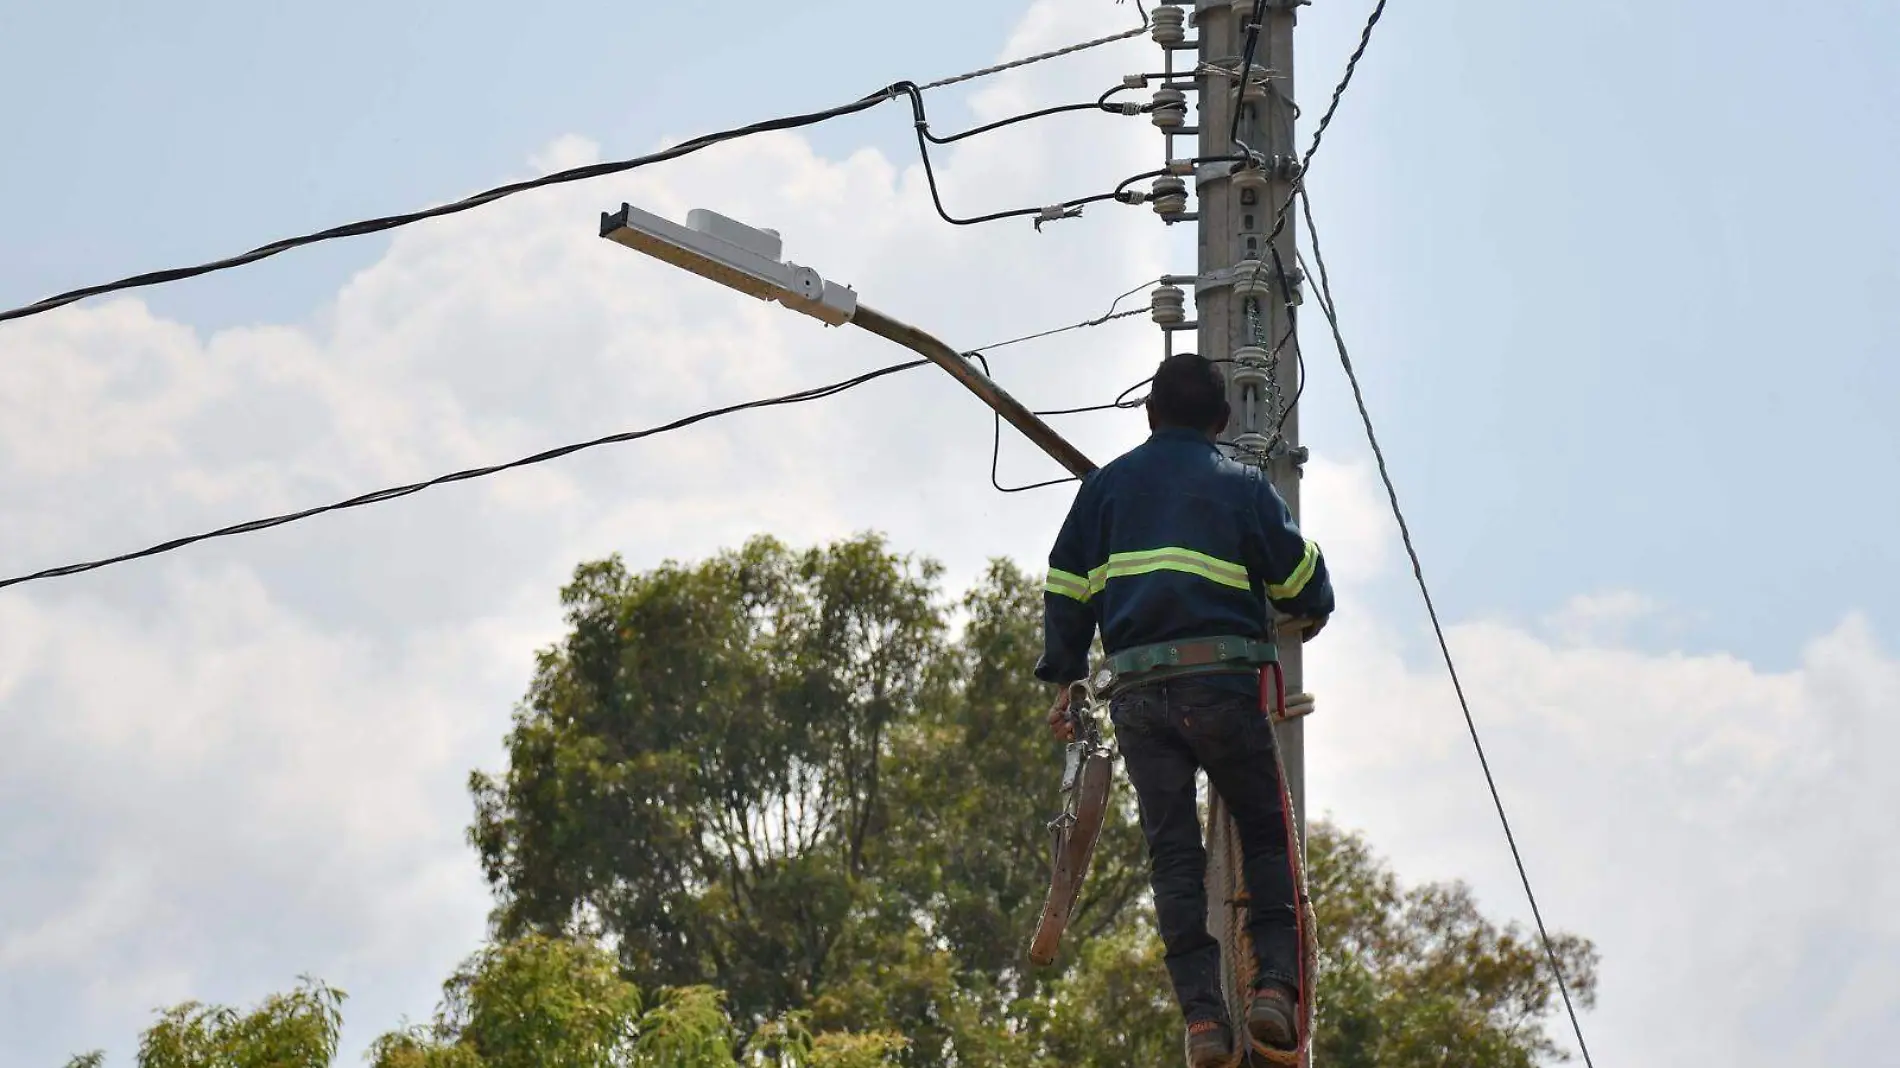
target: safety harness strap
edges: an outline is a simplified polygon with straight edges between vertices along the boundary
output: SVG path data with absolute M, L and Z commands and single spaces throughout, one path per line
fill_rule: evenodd
M 1096 689 L 1098 693 L 1120 690 L 1129 686 L 1191 676 L 1252 669 L 1278 661 L 1276 643 L 1237 636 L 1217 636 L 1136 646 L 1107 656 L 1098 675 Z

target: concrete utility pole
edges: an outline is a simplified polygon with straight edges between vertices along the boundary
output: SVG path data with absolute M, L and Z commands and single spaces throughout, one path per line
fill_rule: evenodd
M 1235 415 L 1227 437 L 1241 447 L 1236 454 L 1248 462 L 1265 465 L 1298 521 L 1300 514 L 1300 474 L 1307 452 L 1298 445 L 1299 418 L 1296 406 L 1298 338 L 1291 334 L 1287 304 L 1299 302 L 1295 215 L 1291 212 L 1274 244 L 1293 294 L 1283 289 L 1266 241 L 1297 174 L 1293 97 L 1293 37 L 1299 0 L 1268 0 L 1239 126 L 1239 140 L 1266 159 L 1266 167 L 1252 176 L 1225 177 L 1229 164 L 1203 166 L 1198 199 L 1199 258 L 1198 343 L 1204 357 L 1236 361 L 1222 365 Z M 1238 67 L 1254 2 L 1200 1 L 1199 50 L 1202 69 Z M 1234 77 L 1205 76 L 1200 101 L 1198 155 L 1204 158 L 1240 152 L 1229 137 L 1236 97 L 1232 89 Z M 1291 796 L 1300 812 L 1299 833 L 1304 840 L 1303 738 L 1301 720 L 1292 718 L 1279 728 Z M 1296 639 L 1281 642 L 1288 694 L 1302 693 L 1301 643 Z
M 1174 52 L 1192 47 L 1198 56 L 1198 109 L 1194 127 L 1172 129 L 1170 137 L 1197 134 L 1196 158 L 1205 159 L 1254 154 L 1259 165 L 1236 169 L 1232 162 L 1202 163 L 1195 173 L 1199 276 L 1194 280 L 1199 353 L 1221 363 L 1235 417 L 1226 435 L 1239 459 L 1265 467 L 1298 520 L 1300 470 L 1307 454 L 1298 445 L 1298 417 L 1291 404 L 1297 393 L 1297 338 L 1292 335 L 1288 304 L 1299 300 L 1295 224 L 1290 216 L 1269 249 L 1268 241 L 1298 173 L 1293 97 L 1294 35 L 1297 8 L 1307 0 L 1265 0 L 1252 64 L 1242 86 L 1241 66 L 1256 0 L 1180 0 L 1183 16 L 1190 5 L 1195 40 L 1159 40 L 1168 51 L 1171 72 Z M 1222 942 L 1226 985 L 1233 1019 L 1240 1019 L 1252 969 L 1244 925 L 1247 910 L 1235 904 L 1243 889 L 1237 834 L 1223 803 L 1210 791 L 1208 830 L 1209 930 Z M 1288 632 L 1279 643 L 1291 716 L 1276 727 L 1300 852 L 1305 852 L 1303 714 L 1312 704 L 1304 695 L 1301 641 Z M 1173 14 L 1157 18 L 1179 25 Z

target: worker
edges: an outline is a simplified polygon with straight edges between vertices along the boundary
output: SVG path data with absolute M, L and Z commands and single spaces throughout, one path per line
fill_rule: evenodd
M 1073 739 L 1069 684 L 1089 676 L 1090 640 L 1100 630 L 1105 661 L 1094 677 L 1098 693 L 1107 690 L 1119 753 L 1137 796 L 1166 967 L 1186 1025 L 1186 1054 L 1191 1068 L 1233 1064 L 1239 1053 L 1220 987 L 1220 949 L 1206 927 L 1205 853 L 1196 801 L 1195 771 L 1202 768 L 1236 820 L 1250 905 L 1249 929 L 1257 966 L 1244 1024 L 1254 1048 L 1288 1054 L 1297 1048 L 1301 998 L 1300 935 L 1289 851 L 1291 840 L 1261 670 L 1277 658 L 1268 604 L 1296 622 L 1303 642 L 1320 633 L 1335 605 L 1328 570 L 1317 546 L 1301 535 L 1284 500 L 1261 469 L 1226 458 L 1216 445 L 1232 414 L 1218 367 L 1196 354 L 1184 352 L 1161 361 L 1146 401 L 1150 438 L 1083 480 L 1050 553 L 1045 596 L 1045 645 L 1034 674 L 1058 687 L 1048 722 L 1059 740 Z

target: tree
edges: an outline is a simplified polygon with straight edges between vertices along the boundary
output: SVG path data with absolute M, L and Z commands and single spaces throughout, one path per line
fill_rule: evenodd
M 1180 1055 L 1180 1026 L 1154 928 L 1132 795 L 1122 786 L 1057 968 L 1026 968 L 1025 944 L 1047 886 L 1059 750 L 1041 725 L 1048 692 L 1027 675 L 1040 643 L 1040 592 L 1028 575 L 1001 560 L 954 606 L 938 593 L 936 565 L 897 555 L 868 535 L 800 553 L 765 538 L 696 566 L 672 564 L 635 576 L 617 558 L 581 566 L 564 594 L 570 633 L 544 654 L 509 737 L 506 772 L 470 777 L 477 813 L 470 834 L 497 894 L 496 938 L 449 978 L 434 1022 L 386 1034 L 374 1047 L 374 1068 L 873 1068 L 1028 1068 L 1173 1063 Z M 1307 848 L 1320 939 L 1318 1061 L 1343 1068 L 1524 1068 L 1557 1055 L 1545 1028 L 1558 1007 L 1540 947 L 1518 928 L 1489 921 L 1460 883 L 1404 887 L 1362 838 L 1314 819 Z M 141 1046 L 140 1068 L 329 1064 L 342 994 L 309 982 L 248 1015 L 190 1004 L 166 1012 Z M 1557 953 L 1580 1006 L 1594 1004 L 1596 954 L 1586 939 L 1557 934 Z
M 137 1056 L 138 1068 L 327 1068 L 335 1055 L 341 1027 L 341 1007 L 346 994 L 307 977 L 294 992 L 269 996 L 257 1009 L 245 1014 L 230 1008 L 185 1002 L 162 1013 L 159 1022 L 144 1034 Z M 103 1063 L 99 1056 L 91 1064 Z
M 444 984 L 444 1000 L 433 1025 L 385 1035 L 371 1052 L 376 1068 L 588 1068 L 626 1063 L 643 1030 L 652 1031 L 651 1021 L 643 1021 L 641 992 L 618 975 L 611 955 L 585 943 L 536 936 L 484 948 Z
M 1039 630 L 1040 591 L 1015 567 L 999 562 L 960 605 L 966 624 L 959 641 L 947 640 L 952 616 L 936 585 L 939 567 L 889 552 L 880 539 L 868 535 L 798 554 L 765 537 L 694 567 L 672 564 L 634 576 L 616 558 L 581 566 L 563 595 L 571 631 L 539 659 L 536 679 L 513 724 L 506 775 L 471 777 L 478 815 L 471 833 L 497 894 L 500 933 L 594 930 L 614 938 L 627 971 L 645 986 L 717 982 L 728 994 L 743 1032 L 796 1010 L 837 1031 L 896 1026 L 912 1039 L 911 1063 L 1003 1056 L 1023 1018 L 1010 1007 L 1047 979 L 1024 968 L 1023 946 L 1047 887 L 1056 748 L 1038 723 L 1048 693 L 1022 670 Z M 1106 930 L 1146 885 L 1129 812 L 1117 811 L 1075 925 L 1076 937 Z
M 943 618 L 933 599 L 937 569 L 888 554 L 869 536 L 801 554 L 763 537 L 695 568 L 668 565 L 645 575 L 631 575 L 617 558 L 582 566 L 563 594 L 571 631 L 560 647 L 542 653 L 528 699 L 515 716 L 506 777 L 472 776 L 478 816 L 470 834 L 500 899 L 499 932 L 600 930 L 616 938 L 624 965 L 645 987 L 719 983 L 747 1029 L 810 1001 L 832 980 L 848 918 L 866 906 L 867 851 L 888 817 L 886 770 L 890 731 L 942 687 Z
M 999 560 L 952 612 L 936 588 L 937 566 L 894 554 L 870 535 L 799 553 L 766 538 L 693 567 L 674 564 L 634 576 L 616 559 L 582 566 L 564 594 L 571 632 L 540 659 L 536 680 L 514 723 L 505 778 L 473 777 L 478 816 L 472 833 L 497 892 L 503 931 L 595 928 L 619 941 L 622 966 L 643 985 L 719 980 L 731 993 L 742 1035 L 792 1012 L 837 1030 L 898 1029 L 911 1040 L 907 1064 L 1130 1063 L 1175 1050 L 1177 1024 L 1146 903 L 1145 861 L 1126 789 L 1110 818 L 1060 967 L 1041 973 L 1024 967 L 1023 944 L 1047 886 L 1056 750 L 1039 725 L 1048 694 L 1026 671 L 1039 649 L 1041 592 L 1019 568 Z M 1426 1064 L 1451 1042 L 1468 1064 L 1513 1065 L 1554 1052 L 1540 1025 L 1552 1007 L 1550 985 L 1530 942 L 1485 920 L 1461 886 L 1432 886 L 1405 893 L 1360 840 L 1316 822 L 1312 859 L 1325 957 L 1319 1002 L 1329 1063 Z M 1565 936 L 1560 949 L 1586 1002 L 1594 981 L 1589 943 Z
M 1363 1068 L 1460 1063 L 1485 1068 L 1523 1068 L 1562 1055 L 1544 1030 L 1545 1021 L 1558 1010 L 1558 991 L 1539 941 L 1516 925 L 1499 926 L 1483 916 L 1463 883 L 1433 883 L 1406 890 L 1364 839 L 1317 820 L 1309 826 L 1308 859 L 1321 950 L 1316 1059 L 1343 1068 Z M 1589 940 L 1557 931 L 1551 941 L 1573 998 L 1581 1009 L 1595 1004 L 1597 954 Z

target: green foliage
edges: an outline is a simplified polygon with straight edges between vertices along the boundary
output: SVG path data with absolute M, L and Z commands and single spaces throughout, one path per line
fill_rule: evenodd
M 189 1001 L 162 1013 L 159 1022 L 145 1033 L 137 1055 L 138 1068 L 327 1068 L 335 1055 L 341 1027 L 341 1006 L 346 994 L 306 977 L 293 993 L 271 995 L 251 1013 Z
M 1038 583 L 1001 561 L 953 608 L 937 590 L 938 570 L 862 537 L 799 553 L 765 538 L 701 564 L 630 574 L 617 558 L 582 566 L 563 594 L 570 633 L 539 657 L 534 683 L 514 719 L 505 774 L 471 776 L 477 815 L 469 833 L 497 895 L 496 938 L 449 977 L 433 1021 L 383 1035 L 370 1050 L 373 1068 L 1080 1068 L 1179 1063 L 1180 1027 L 1146 893 L 1146 864 L 1130 791 L 1121 784 L 1058 966 L 1031 970 L 1023 955 L 1047 886 L 1059 750 L 1042 725 L 1049 693 L 1027 671 L 1041 647 Z M 1322 949 L 1316 1060 L 1332 1068 L 1525 1068 L 1558 1055 L 1545 1029 L 1558 1008 L 1539 945 L 1518 928 L 1492 923 L 1458 883 L 1405 888 L 1361 838 L 1315 820 L 1307 848 Z M 334 1061 L 342 994 L 310 981 L 246 1014 L 188 1003 L 167 1011 L 143 1038 L 138 1068 L 318 1068 Z M 1558 951 L 1580 1006 L 1594 1003 L 1596 952 L 1585 939 L 1559 934 Z M 102 1068 L 92 1053 L 67 1068 Z
M 584 916 L 619 941 L 621 960 L 647 986 L 718 984 L 750 1027 L 811 999 L 830 979 L 838 938 L 866 900 L 867 852 L 889 815 L 886 769 L 889 734 L 939 687 L 944 624 L 933 598 L 937 569 L 887 554 L 877 539 L 865 538 L 801 554 L 763 538 L 697 567 L 669 566 L 634 576 L 616 559 L 583 566 L 563 595 L 572 632 L 559 648 L 542 653 L 527 702 L 516 714 L 506 778 L 472 777 L 478 813 L 471 835 L 502 901 L 497 916 L 503 934 L 578 929 Z
M 582 566 L 564 594 L 571 632 L 546 653 L 510 738 L 507 775 L 472 779 L 478 814 L 472 833 L 498 897 L 502 931 L 592 929 L 614 937 L 627 972 L 644 987 L 711 982 L 731 993 L 742 1052 L 789 1012 L 841 1032 L 899 1031 L 910 1041 L 897 1056 L 905 1066 L 1144 1063 L 1178 1056 L 1178 1026 L 1145 899 L 1145 862 L 1127 788 L 1120 790 L 1058 968 L 1029 970 L 1022 951 L 1047 886 L 1057 750 L 1040 727 L 1048 693 L 1027 671 L 1039 651 L 1041 596 L 1033 579 L 1001 561 L 956 605 L 963 627 L 955 641 L 934 566 L 894 554 L 872 536 L 796 553 L 767 538 L 695 566 L 672 564 L 635 576 L 616 559 Z M 1403 891 L 1357 838 L 1316 825 L 1313 858 L 1326 954 L 1320 1001 L 1327 1063 L 1427 1064 L 1453 1046 L 1460 1061 L 1480 1066 L 1525 1064 L 1554 1052 L 1541 1027 L 1554 1005 L 1534 947 L 1518 931 L 1489 924 L 1459 886 Z M 1595 963 L 1587 943 L 1566 938 L 1562 951 L 1587 1002 Z
M 437 1017 L 436 1034 L 471 1051 L 487 1068 L 591 1068 L 621 1063 L 640 1029 L 642 1004 L 639 990 L 619 976 L 612 957 L 590 944 L 563 939 L 531 937 L 487 948 L 474 956 L 444 986 L 444 1004 Z
M 1000 561 L 959 606 L 966 626 L 954 643 L 936 567 L 889 552 L 878 538 L 862 537 L 798 554 L 767 538 L 693 567 L 672 564 L 634 576 L 616 559 L 581 566 L 563 595 L 571 632 L 540 658 L 536 679 L 511 731 L 507 775 L 472 777 L 478 815 L 471 833 L 501 902 L 495 918 L 502 934 L 591 930 L 614 937 L 625 969 L 645 987 L 718 984 L 730 997 L 743 1045 L 753 1029 L 790 1011 L 809 1010 L 815 1023 L 834 1030 L 900 1029 L 911 1041 L 902 1058 L 913 1065 L 1026 1053 L 1017 1003 L 1055 976 L 1026 969 L 1023 944 L 1047 889 L 1056 748 L 1038 723 L 1049 694 L 1025 671 L 1039 644 L 1041 592 L 1019 569 Z M 1110 929 L 1146 886 L 1139 837 L 1126 804 L 1113 814 L 1072 929 L 1079 940 Z
M 1321 951 L 1316 1060 L 1346 1068 L 1386 1068 L 1454 1062 L 1485 1068 L 1522 1068 L 1563 1056 L 1542 1026 L 1561 1008 L 1546 957 L 1534 934 L 1515 925 L 1499 926 L 1483 916 L 1463 884 L 1430 884 L 1406 890 L 1362 838 L 1318 821 L 1309 826 L 1308 855 Z M 1589 940 L 1559 932 L 1551 938 L 1570 990 L 1580 1009 L 1595 1004 L 1597 954 Z
M 798 1012 L 766 1024 L 755 1036 L 751 1054 L 745 1063 L 753 1068 L 882 1068 L 893 1063 L 892 1057 L 906 1048 L 909 1043 L 903 1037 L 887 1032 L 852 1034 L 830 1032 L 814 1036 L 806 1026 L 810 1014 Z
M 1170 1064 L 1181 1058 L 1180 1013 L 1166 979 L 1163 947 L 1148 917 L 1143 916 L 1079 947 L 1080 963 L 1053 987 L 1039 1014 L 1045 1050 L 1064 1068 L 1122 1068 L 1127 1065 Z

